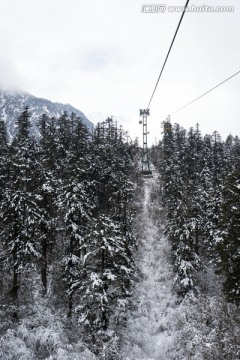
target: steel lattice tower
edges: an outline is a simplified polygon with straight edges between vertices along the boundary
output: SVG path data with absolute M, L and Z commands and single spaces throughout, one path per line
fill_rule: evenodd
M 142 157 L 142 170 L 143 174 L 151 174 L 149 159 L 147 143 L 147 137 L 148 133 L 147 128 L 147 118 L 149 115 L 150 114 L 149 109 L 140 109 L 140 115 L 141 119 L 140 119 L 139 123 L 143 125 L 143 138 Z

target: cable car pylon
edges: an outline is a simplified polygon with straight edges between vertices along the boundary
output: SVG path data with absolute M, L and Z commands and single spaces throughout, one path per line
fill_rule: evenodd
M 150 164 L 148 151 L 147 140 L 148 131 L 147 128 L 147 118 L 150 114 L 150 110 L 148 109 L 140 109 L 140 118 L 139 123 L 142 124 L 143 128 L 143 138 L 142 157 L 142 174 L 145 175 L 152 175 L 152 171 L 150 169 Z

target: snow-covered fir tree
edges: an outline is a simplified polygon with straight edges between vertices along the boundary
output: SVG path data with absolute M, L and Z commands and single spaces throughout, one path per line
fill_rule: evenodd
M 38 171 L 39 167 L 36 154 L 36 142 L 29 136 L 30 124 L 30 114 L 27 107 L 22 113 L 18 120 L 18 134 L 10 147 L 9 152 L 8 179 L 2 199 L 0 212 L 1 226 L 1 237 L 5 254 L 5 263 L 11 274 L 12 279 L 10 291 L 12 295 L 13 302 L 16 307 L 18 306 L 18 296 L 21 283 L 21 279 L 31 268 L 40 254 L 40 250 L 38 224 L 40 219 L 39 208 L 39 194 L 35 191 L 38 183 Z
M 72 113 L 71 120 L 71 140 L 65 161 L 64 176 L 59 190 L 58 203 L 59 213 L 61 217 L 62 234 L 64 241 L 65 251 L 62 260 L 64 267 L 64 274 L 67 286 L 68 306 L 68 316 L 71 317 L 73 308 L 73 299 L 74 295 L 78 290 L 82 280 L 82 265 L 84 253 L 82 253 L 82 244 L 89 232 L 92 224 L 91 220 L 94 207 L 94 197 L 91 176 L 91 150 L 89 139 L 89 133 L 86 127 L 82 122 L 80 118 L 76 118 Z
M 57 134 L 56 119 L 51 119 L 45 114 L 43 114 L 39 121 L 39 129 L 41 137 L 39 143 L 39 156 L 38 154 L 40 170 L 39 173 L 40 174 L 39 181 L 39 192 L 41 196 L 39 203 L 40 209 L 39 231 L 40 233 L 39 237 L 41 249 L 41 254 L 40 258 L 41 266 L 41 276 L 43 289 L 43 293 L 46 293 L 48 282 L 48 273 L 50 265 L 53 260 L 53 251 L 56 244 L 57 230 L 57 225 L 58 221 L 57 216 L 57 196 L 59 187 L 58 168 L 57 157 L 56 157 L 58 145 L 57 142 Z

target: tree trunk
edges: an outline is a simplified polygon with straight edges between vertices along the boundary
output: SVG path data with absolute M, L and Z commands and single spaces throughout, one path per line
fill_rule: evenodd
M 12 292 L 12 296 L 14 307 L 13 317 L 16 321 L 18 319 L 18 315 L 17 311 L 18 305 L 18 291 L 19 287 L 18 282 L 18 265 L 16 264 L 17 260 L 16 255 L 16 251 L 14 251 L 14 257 L 13 255 L 14 260 L 13 273 L 13 281 Z
M 42 251 L 41 268 L 41 276 L 43 288 L 43 293 L 45 296 L 47 289 L 47 242 L 45 238 L 42 243 Z
M 104 283 L 103 286 L 103 293 L 104 299 L 103 299 L 101 315 L 102 328 L 105 332 L 107 330 L 108 324 L 107 309 L 107 305 L 105 300 L 105 296 L 107 292 L 107 285 L 105 279 L 103 278 L 103 274 L 105 270 L 105 251 L 106 250 L 102 249 L 102 279 Z

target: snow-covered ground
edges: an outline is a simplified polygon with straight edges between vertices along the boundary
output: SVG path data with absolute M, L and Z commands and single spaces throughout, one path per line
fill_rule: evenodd
M 122 359 L 130 360 L 165 360 L 169 359 L 168 354 L 174 345 L 174 336 L 175 332 L 173 319 L 175 314 L 177 298 L 172 290 L 173 278 L 173 274 L 170 263 L 170 247 L 164 235 L 164 219 L 163 212 L 157 203 L 160 200 L 156 194 L 156 188 L 159 184 L 155 174 L 154 177 L 144 179 L 144 197 L 142 203 L 142 209 L 139 215 L 139 231 L 140 237 L 137 258 L 137 265 L 139 269 L 139 280 L 134 290 L 134 308 L 130 313 L 126 328 L 123 337 Z

